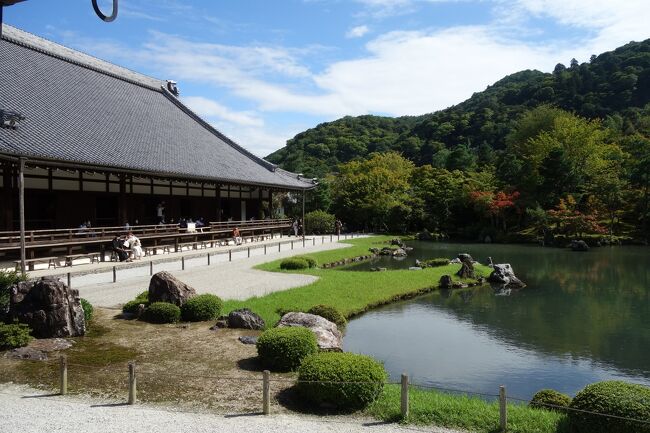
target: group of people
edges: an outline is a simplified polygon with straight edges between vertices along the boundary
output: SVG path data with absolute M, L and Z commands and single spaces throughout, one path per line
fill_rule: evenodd
M 116 234 L 112 241 L 112 249 L 117 255 L 120 262 L 130 262 L 135 259 L 140 260 L 143 255 L 143 251 L 140 239 L 135 236 L 133 232 L 129 232 L 125 235 Z

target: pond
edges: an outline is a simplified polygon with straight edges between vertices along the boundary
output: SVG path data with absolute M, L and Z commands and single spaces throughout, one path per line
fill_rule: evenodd
M 370 355 L 384 363 L 393 380 L 406 371 L 414 383 L 491 394 L 498 394 L 498 385 L 506 385 L 508 394 L 527 399 L 540 389 L 551 388 L 573 395 L 587 384 L 602 380 L 618 379 L 650 385 L 650 249 L 642 247 L 603 247 L 580 253 L 566 250 L 519 245 L 455 244 L 412 242 L 407 244 L 414 248 L 409 257 L 401 261 L 385 257 L 348 267 L 352 271 L 367 271 L 372 267 L 407 268 L 414 265 L 416 258 L 452 257 L 466 251 L 482 263 L 490 255 L 496 263 L 511 263 L 517 276 L 528 286 L 505 297 L 486 287 L 438 292 L 375 309 L 349 322 L 344 340 L 344 350 Z

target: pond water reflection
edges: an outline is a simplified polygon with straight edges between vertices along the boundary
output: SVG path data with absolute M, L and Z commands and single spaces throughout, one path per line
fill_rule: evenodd
M 416 258 L 453 257 L 462 252 L 468 252 L 481 262 L 491 255 L 495 263 L 511 263 L 516 273 L 528 286 L 507 296 L 499 296 L 489 287 L 438 292 L 371 311 L 349 322 L 344 341 L 345 350 L 368 354 L 384 362 L 393 379 L 406 370 L 415 382 L 494 394 L 500 384 L 505 384 L 510 394 L 526 398 L 543 388 L 552 388 L 573 395 L 586 384 L 600 380 L 621 379 L 650 385 L 650 249 L 641 247 L 606 247 L 580 253 L 556 249 L 516 245 L 473 245 L 411 242 L 415 250 L 403 262 L 387 258 L 350 266 L 349 270 L 364 271 L 372 267 L 405 268 L 413 266 Z

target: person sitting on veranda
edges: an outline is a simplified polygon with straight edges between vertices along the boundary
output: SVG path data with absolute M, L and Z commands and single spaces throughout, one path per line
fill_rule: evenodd
M 143 252 L 140 240 L 132 233 L 134 232 L 129 232 L 127 236 L 127 240 L 126 241 L 131 250 L 134 259 L 140 260 L 143 256 Z
M 124 241 L 119 235 L 115 235 L 111 243 L 112 249 L 117 255 L 120 262 L 126 261 L 130 261 L 129 257 L 129 253 L 125 249 Z
M 241 233 L 238 227 L 235 227 L 233 230 L 233 240 L 234 240 L 236 245 L 240 245 L 242 244 L 242 240 Z

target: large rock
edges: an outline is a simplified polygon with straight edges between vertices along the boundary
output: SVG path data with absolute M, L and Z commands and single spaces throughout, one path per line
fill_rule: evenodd
M 453 283 L 452 278 L 450 275 L 442 275 L 440 278 L 439 283 L 439 287 L 442 288 L 446 289 L 447 288 L 451 288 Z
M 51 277 L 45 277 L 38 280 L 21 282 L 11 288 L 10 306 L 9 313 L 11 320 L 29 325 L 32 330 L 32 335 L 38 338 L 67 337 L 84 336 L 86 329 L 84 314 L 80 301 L 78 290 L 69 289 L 66 284 L 59 280 Z
M 405 249 L 403 248 L 398 248 L 393 251 L 392 252 L 392 256 L 395 257 L 406 257 L 407 255 L 407 253 Z
M 570 244 L 570 249 L 571 247 L 572 251 L 585 252 L 589 251 L 589 247 L 587 243 L 585 241 L 581 240 L 572 240 Z
M 515 276 L 514 272 L 510 264 L 494 264 L 494 269 L 488 278 L 488 281 L 491 283 L 498 284 L 512 288 L 520 288 L 525 287 L 525 284 Z
M 161 271 L 153 275 L 150 281 L 148 292 L 148 299 L 150 303 L 157 302 L 165 302 L 174 304 L 180 307 L 190 298 L 196 295 L 196 290 L 176 278 L 170 273 L 165 271 Z
M 473 258 L 468 254 L 459 254 L 458 257 L 461 263 L 461 269 L 455 274 L 461 278 L 472 279 L 476 278 L 473 263 Z
M 255 330 L 259 330 L 264 329 L 265 325 L 264 320 L 260 316 L 248 309 L 245 308 L 243 309 L 233 311 L 228 314 L 227 323 L 229 328 L 239 328 Z
M 335 324 L 319 316 L 313 314 L 298 312 L 291 312 L 283 315 L 277 327 L 288 327 L 301 326 L 310 329 L 316 336 L 319 348 L 328 351 L 342 351 L 342 335 Z

